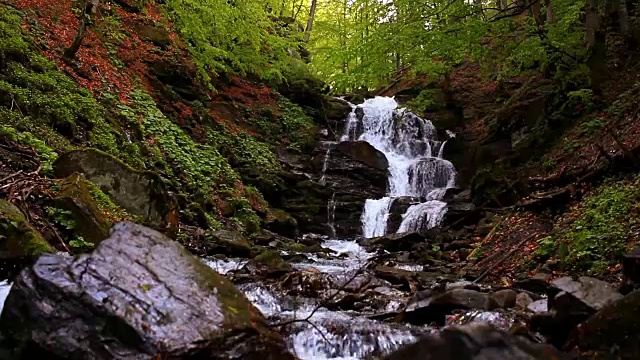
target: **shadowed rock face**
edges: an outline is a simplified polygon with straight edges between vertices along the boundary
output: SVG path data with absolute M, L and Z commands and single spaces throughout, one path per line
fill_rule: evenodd
M 8 297 L 0 320 L 0 329 L 10 345 L 17 348 L 22 358 L 108 359 L 154 359 L 160 354 L 186 359 L 204 358 L 211 359 L 292 359 L 279 335 L 269 329 L 263 316 L 234 285 L 187 252 L 182 246 L 153 230 L 130 223 L 120 223 L 114 226 L 110 238 L 102 242 L 93 253 L 75 258 L 52 255 L 42 256 L 35 265 L 25 270 L 18 276 Z
M 57 177 L 67 177 L 76 173 L 82 173 L 89 180 L 95 184 L 104 192 L 118 205 L 133 215 L 141 216 L 147 224 L 155 228 L 160 227 L 170 209 L 171 200 L 159 176 L 151 172 L 138 171 L 128 166 L 119 160 L 107 154 L 95 149 L 74 150 L 64 154 L 54 163 L 54 170 Z
M 488 324 L 476 323 L 448 328 L 435 335 L 429 335 L 414 344 L 409 345 L 385 357 L 384 360 L 436 360 L 445 359 L 468 360 L 502 360 L 506 359 L 519 360 L 533 360 L 570 359 L 567 355 L 560 352 L 550 345 L 538 344 L 533 343 L 520 336 L 510 335 L 496 329 Z

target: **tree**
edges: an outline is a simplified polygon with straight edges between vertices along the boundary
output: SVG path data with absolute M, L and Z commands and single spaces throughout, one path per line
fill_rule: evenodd
M 305 30 L 304 37 L 304 41 L 308 43 L 310 36 L 312 29 L 315 16 L 316 8 L 317 4 L 317 0 L 312 0 L 312 3 L 310 9 L 308 21 Z
M 68 59 L 73 59 L 80 47 L 84 38 L 87 27 L 90 25 L 91 20 L 91 16 L 96 12 L 99 5 L 99 0 L 84 0 L 81 7 L 80 18 L 80 25 L 76 35 L 72 44 L 64 52 L 64 57 Z

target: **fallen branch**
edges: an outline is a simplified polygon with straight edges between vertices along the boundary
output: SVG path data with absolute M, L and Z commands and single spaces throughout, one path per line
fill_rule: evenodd
M 506 219 L 511 216 L 511 212 L 509 214 L 502 218 L 492 229 L 483 240 L 478 247 L 477 246 L 465 260 L 469 260 L 474 257 L 481 247 L 490 240 L 491 240 L 495 232 Z

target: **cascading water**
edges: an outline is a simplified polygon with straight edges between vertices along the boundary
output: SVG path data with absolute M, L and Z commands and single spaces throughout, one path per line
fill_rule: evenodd
M 441 201 L 446 189 L 455 186 L 455 170 L 452 164 L 442 158 L 445 143 L 436 140 L 436 130 L 431 122 L 401 108 L 393 98 L 385 97 L 376 97 L 367 100 L 353 109 L 347 120 L 341 141 L 366 141 L 385 155 L 389 163 L 388 196 L 378 199 L 370 199 L 366 201 L 362 216 L 363 232 L 364 237 L 374 237 L 386 234 L 387 221 L 394 198 L 402 196 L 409 196 L 423 198 L 425 202 L 412 206 L 404 215 L 400 231 L 417 231 L 439 225 L 446 211 L 446 203 Z M 439 150 L 434 157 L 434 149 Z

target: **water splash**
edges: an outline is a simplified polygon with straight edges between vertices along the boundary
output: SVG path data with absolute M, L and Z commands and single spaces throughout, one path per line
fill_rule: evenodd
M 12 284 L 10 284 L 5 280 L 0 282 L 0 313 L 2 312 L 7 296 L 8 296 L 12 286 Z
M 367 199 L 365 203 L 364 210 L 361 217 L 361 221 L 363 225 L 363 235 L 367 238 L 375 237 L 384 235 L 386 232 L 387 222 L 389 215 L 389 211 L 392 204 L 392 197 L 383 197 L 385 198 L 375 200 L 373 199 Z
M 383 236 L 386 232 L 386 226 L 393 197 L 410 196 L 427 198 L 426 203 L 411 206 L 402 219 L 410 219 L 411 224 L 405 224 L 405 228 L 410 228 L 420 232 L 418 225 L 429 227 L 438 226 L 446 212 L 446 203 L 441 201 L 446 189 L 455 186 L 455 168 L 449 161 L 442 159 L 444 143 L 436 140 L 436 130 L 431 121 L 423 119 L 403 108 L 399 109 L 396 100 L 388 97 L 374 97 L 357 106 L 352 106 L 352 111 L 347 120 L 341 141 L 354 140 L 366 141 L 385 155 L 389 163 L 389 182 L 388 196 L 381 199 L 370 199 L 366 201 L 361 219 L 364 237 Z M 436 156 L 433 149 L 439 149 Z

